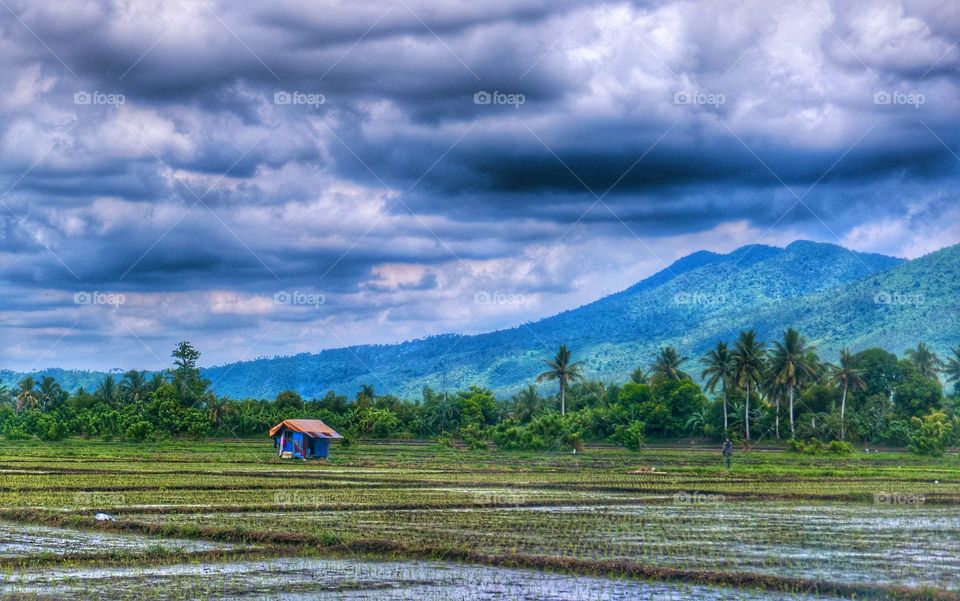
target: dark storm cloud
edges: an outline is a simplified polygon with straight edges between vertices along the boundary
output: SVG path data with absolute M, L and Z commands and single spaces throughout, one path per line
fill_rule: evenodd
M 152 365 L 177 335 L 234 347 L 262 340 L 261 354 L 313 350 L 325 346 L 498 326 L 573 306 L 663 267 L 676 253 L 798 235 L 907 255 L 921 228 L 941 227 L 929 240 L 949 243 L 954 231 L 960 132 L 958 6 L 934 1 L 767 3 L 608 2 L 517 0 L 472 4 L 360 2 L 328 7 L 306 2 L 122 3 L 105 0 L 64 4 L 20 0 L 0 20 L 0 156 L 0 263 L 3 338 L 36 342 L 9 345 L 10 363 L 30 363 L 56 340 L 82 355 L 116 347 L 118 353 Z M 496 314 L 471 303 L 475 291 L 530 294 L 531 303 Z M 112 309 L 77 305 L 73 294 L 91 289 L 128 294 L 128 303 Z M 320 308 L 277 303 L 275 294 L 292 290 L 325 297 Z M 123 99 L 113 104 L 81 101 L 95 92 Z

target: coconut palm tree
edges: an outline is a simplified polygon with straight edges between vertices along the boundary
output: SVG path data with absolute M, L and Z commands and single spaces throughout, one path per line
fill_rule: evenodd
M 703 433 L 708 422 L 708 417 L 706 409 L 699 409 L 701 410 L 694 411 L 688 418 L 685 425 L 686 430 L 692 434 Z
M 656 376 L 660 376 L 667 379 L 676 380 L 690 379 L 689 375 L 681 369 L 681 364 L 689 358 L 681 357 L 673 347 L 668 346 L 660 349 L 654 362 L 651 366 L 651 371 Z
M 35 408 L 39 402 L 39 396 L 36 390 L 36 380 L 31 376 L 26 376 L 17 383 L 18 389 L 16 399 L 15 412 L 19 412 L 26 408 Z
M 842 386 L 841 413 L 841 423 L 840 438 L 844 441 L 845 433 L 845 407 L 848 389 L 852 388 L 862 390 L 866 390 L 866 383 L 862 378 L 863 370 L 854 367 L 854 357 L 848 349 L 842 349 L 840 353 L 839 366 L 831 366 L 830 371 L 830 381 L 837 386 Z
M 12 391 L 7 384 L 0 382 L 0 406 L 5 405 L 14 405 L 14 395 Z
M 802 381 L 815 378 L 818 370 L 817 362 L 813 361 L 811 355 L 813 348 L 797 330 L 790 328 L 784 333 L 783 342 L 776 341 L 772 350 L 771 367 L 773 377 L 786 387 L 789 404 L 789 411 L 791 438 L 795 437 L 794 410 L 794 394 L 797 387 Z
M 943 369 L 948 381 L 953 383 L 955 393 L 960 392 L 960 346 L 950 349 L 954 356 L 949 358 L 945 363 Z
M 134 370 L 130 370 L 125 373 L 121 381 L 119 386 L 124 398 L 128 401 L 135 403 L 141 401 L 147 392 L 148 384 L 146 377 L 146 372 Z
M 907 359 L 914 365 L 922 376 L 933 379 L 937 379 L 937 372 L 943 365 L 941 360 L 922 340 L 915 349 L 908 349 L 906 352 Z
M 235 408 L 234 404 L 229 402 L 226 398 L 219 398 L 215 395 L 210 395 L 205 400 L 205 406 L 208 418 L 215 428 L 219 428 L 222 424 L 225 418 L 231 415 L 235 412 Z
M 580 371 L 581 364 L 579 362 L 571 363 L 571 353 L 565 344 L 560 345 L 557 355 L 552 359 L 543 360 L 549 368 L 548 371 L 541 373 L 537 378 L 537 383 L 549 380 L 557 380 L 559 385 L 559 392 L 561 408 L 561 415 L 565 415 L 565 392 L 568 383 L 584 378 Z
M 706 367 L 701 374 L 701 379 L 706 379 L 705 386 L 713 394 L 718 384 L 721 388 L 722 394 L 724 425 L 724 432 L 729 430 L 727 388 L 734 374 L 734 365 L 731 351 L 725 341 L 718 341 L 714 349 L 708 352 L 700 361 Z
M 98 387 L 94 394 L 97 399 L 109 405 L 114 405 L 118 396 L 118 390 L 115 379 L 112 375 L 106 375 Z
M 452 427 L 460 420 L 460 413 L 458 405 L 445 394 L 440 395 L 430 404 L 430 408 L 427 412 L 427 421 L 433 431 L 439 434 L 446 432 L 448 427 Z
M 62 398 L 63 394 L 63 390 L 59 383 L 51 376 L 44 376 L 40 381 L 38 393 L 40 407 L 49 408 L 57 404 Z
M 647 383 L 648 379 L 647 375 L 644 371 L 642 367 L 638 367 L 632 371 L 630 375 L 630 382 L 638 384 L 643 384 Z
M 146 391 L 151 393 L 155 392 L 167 381 L 164 372 L 155 372 L 147 383 L 146 386 Z
M 750 440 L 749 418 L 750 406 L 750 396 L 757 383 L 761 381 L 765 368 L 764 343 L 757 340 L 755 330 L 751 329 L 746 331 L 741 331 L 734 347 L 732 355 L 734 366 L 734 374 L 733 379 L 736 386 L 744 390 L 746 394 L 744 406 L 744 421 L 746 442 Z
M 543 404 L 543 400 L 534 384 L 529 384 L 526 388 L 522 389 L 514 398 L 511 414 L 512 417 L 523 423 L 532 419 L 540 410 Z
M 767 383 L 765 390 L 767 397 L 773 401 L 775 417 L 775 435 L 778 440 L 780 439 L 780 431 L 779 427 L 780 419 L 780 402 L 787 394 L 787 390 L 785 385 L 777 379 L 768 373 L 765 379 Z

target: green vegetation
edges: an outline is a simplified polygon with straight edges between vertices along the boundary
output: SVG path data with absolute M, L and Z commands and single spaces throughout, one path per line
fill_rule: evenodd
M 239 438 L 264 435 L 269 427 L 287 417 L 319 418 L 350 438 L 457 438 L 473 449 L 486 449 L 491 442 L 506 450 L 580 450 L 584 443 L 607 442 L 635 450 L 647 442 L 688 438 L 719 440 L 726 436 L 747 443 L 770 443 L 781 438 L 781 419 L 789 423 L 789 438 L 808 441 L 791 447 L 803 453 L 818 452 L 832 443 L 852 441 L 867 445 L 909 446 L 915 453 L 940 455 L 960 438 L 957 397 L 945 396 L 937 376 L 941 366 L 950 378 L 950 362 L 944 363 L 921 342 L 901 359 L 879 348 L 853 354 L 843 349 L 837 366 L 822 362 L 814 349 L 798 331 L 790 329 L 769 346 L 751 330 L 740 332 L 732 348 L 722 341 L 699 360 L 711 399 L 683 368 L 692 361 L 669 346 L 662 348 L 646 374 L 638 367 L 625 384 L 588 380 L 569 348 L 562 346 L 536 381 L 557 381 L 557 397 L 544 397 L 533 383 L 509 399 L 498 399 L 491 390 L 475 387 L 450 393 L 424 388 L 420 399 L 409 400 L 378 394 L 371 385 L 363 385 L 352 401 L 331 391 L 321 398 L 306 400 L 294 391 L 283 391 L 274 400 L 252 399 L 238 401 L 216 396 L 196 365 L 201 353 L 184 341 L 174 350 L 171 370 L 148 377 L 144 372 L 128 371 L 119 382 L 107 375 L 92 393 L 81 388 L 69 394 L 51 377 L 22 379 L 15 389 L 0 387 L 0 434 L 11 440 L 61 440 L 70 436 L 138 441 L 215 436 Z M 844 452 L 848 445 L 833 444 L 834 452 Z

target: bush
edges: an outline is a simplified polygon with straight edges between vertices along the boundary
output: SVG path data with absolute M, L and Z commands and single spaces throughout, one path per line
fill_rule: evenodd
M 842 441 L 835 440 L 826 445 L 820 440 L 815 438 L 811 438 L 805 442 L 799 439 L 792 439 L 787 442 L 788 449 L 794 452 L 809 455 L 815 455 L 823 453 L 828 453 L 838 455 L 848 455 L 853 453 L 853 446 L 849 443 Z
M 481 427 L 474 423 L 472 423 L 460 429 L 460 436 L 469 449 L 474 450 L 483 450 L 487 449 L 486 437 Z
M 577 414 L 571 414 L 563 416 L 557 413 L 549 413 L 538 417 L 526 425 L 520 425 L 513 421 L 503 422 L 492 430 L 492 436 L 498 447 L 507 450 L 568 450 L 582 448 L 583 435 L 578 426 Z
M 920 418 L 914 416 L 911 420 L 913 429 L 910 435 L 910 450 L 917 454 L 935 456 L 942 456 L 954 429 L 954 424 L 943 411 L 934 411 Z
M 853 447 L 850 443 L 842 441 L 834 440 L 827 445 L 827 452 L 839 455 L 849 455 L 853 453 Z
M 143 441 L 153 434 L 153 427 L 149 422 L 143 421 L 138 421 L 129 426 L 124 433 L 124 438 L 130 441 L 141 442 Z
M 787 445 L 790 450 L 797 453 L 811 455 L 815 455 L 823 452 L 824 448 L 823 442 L 816 438 L 812 438 L 805 442 L 800 439 L 792 439 L 788 441 Z
M 27 440 L 33 437 L 21 426 L 12 426 L 6 430 L 5 435 L 8 440 Z
M 626 426 L 618 426 L 614 439 L 617 443 L 630 450 L 635 451 L 639 450 L 645 442 L 645 431 L 646 427 L 643 421 L 634 421 Z

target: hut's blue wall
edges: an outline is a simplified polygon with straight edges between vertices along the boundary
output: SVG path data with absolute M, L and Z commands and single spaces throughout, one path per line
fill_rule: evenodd
M 329 457 L 329 439 L 321 438 L 315 438 L 311 440 L 311 451 L 313 456 L 323 458 Z
M 329 439 L 321 438 L 312 438 L 307 436 L 302 433 L 286 431 L 283 435 L 283 448 L 278 450 L 281 452 L 287 452 L 291 454 L 291 457 L 302 459 L 304 451 L 308 457 L 328 458 L 329 454 Z M 275 438 L 275 446 L 279 447 L 280 435 Z

